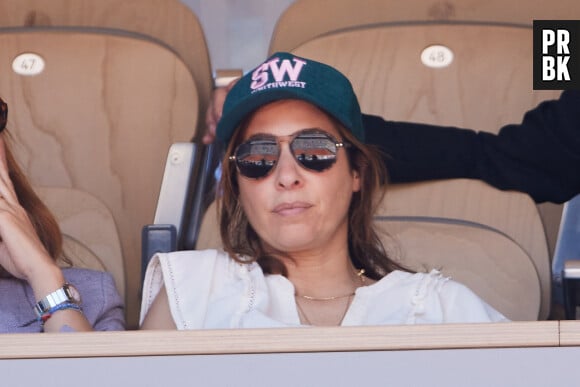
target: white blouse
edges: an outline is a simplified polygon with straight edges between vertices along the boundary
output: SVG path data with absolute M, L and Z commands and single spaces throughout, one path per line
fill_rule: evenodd
M 153 301 L 164 284 L 167 292 L 172 316 L 178 329 L 259 328 L 301 326 L 295 300 L 293 283 L 281 275 L 264 275 L 258 263 L 242 264 L 235 261 L 222 251 L 216 250 L 198 251 L 182 251 L 155 255 L 149 263 L 145 277 L 140 319 L 141 324 Z M 358 288 L 350 306 L 342 322 L 342 326 L 402 324 L 460 323 L 508 321 L 504 316 L 486 303 L 465 286 L 441 275 L 437 270 L 426 273 L 409 273 L 401 271 L 392 272 L 374 284 Z

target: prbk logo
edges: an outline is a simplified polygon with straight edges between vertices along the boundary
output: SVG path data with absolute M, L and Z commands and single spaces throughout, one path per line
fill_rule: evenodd
M 580 89 L 580 20 L 533 20 L 533 45 L 534 55 L 533 66 L 534 90 L 551 90 Z
M 305 88 L 306 82 L 299 81 L 302 68 L 308 63 L 305 61 L 294 57 L 292 60 L 284 59 L 280 62 L 280 58 L 274 58 L 264 63 L 255 70 L 252 75 L 252 82 L 250 86 L 253 92 L 269 88 L 294 87 Z

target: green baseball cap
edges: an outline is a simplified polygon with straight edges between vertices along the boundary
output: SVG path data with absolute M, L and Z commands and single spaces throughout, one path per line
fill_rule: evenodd
M 298 99 L 311 103 L 336 119 L 354 134 L 357 139 L 364 143 L 364 132 L 360 107 L 350 81 L 341 73 L 333 67 L 310 59 L 299 57 L 290 53 L 279 52 L 274 54 L 252 71 L 241 77 L 227 95 L 223 108 L 222 116 L 217 126 L 216 135 L 223 143 L 228 143 L 232 135 L 243 119 L 260 107 L 274 101 L 286 99 Z

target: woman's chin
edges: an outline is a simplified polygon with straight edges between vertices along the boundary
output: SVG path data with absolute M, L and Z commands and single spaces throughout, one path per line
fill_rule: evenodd
M 311 237 L 316 234 L 314 234 L 307 236 L 293 236 L 288 234 L 281 237 L 276 238 L 272 243 L 267 243 L 275 250 L 292 254 L 294 252 L 304 251 L 315 248 L 320 243 L 316 239 Z

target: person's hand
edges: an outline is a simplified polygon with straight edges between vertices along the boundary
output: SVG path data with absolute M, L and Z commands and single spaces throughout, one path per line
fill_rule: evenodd
M 206 121 L 206 132 L 201 140 L 205 145 L 212 143 L 215 139 L 217 125 L 221 117 L 223 109 L 223 105 L 226 98 L 227 94 L 238 80 L 236 78 L 225 87 L 219 87 L 214 90 L 206 114 L 205 123 Z
M 9 174 L 4 138 L 0 135 L 0 264 L 2 268 L 15 277 L 27 281 L 34 293 L 36 300 L 40 300 L 64 285 L 65 279 L 63 272 L 58 266 L 55 259 L 49 255 L 38 235 L 26 210 L 21 206 L 12 181 Z M 55 312 L 49 316 L 43 327 L 44 332 L 59 332 L 64 329 L 72 331 L 89 331 L 93 329 L 81 311 L 68 309 Z
M 52 282 L 62 282 L 62 274 L 54 261 L 49 255 L 39 238 L 26 211 L 20 204 L 9 175 L 6 159 L 4 143 L 4 139 L 0 136 L 0 264 L 4 269 L 15 277 L 25 280 L 30 283 L 33 288 L 37 280 L 43 282 L 49 277 L 55 278 Z M 55 285 L 46 283 L 49 287 Z M 58 283 L 57 287 L 63 284 Z

